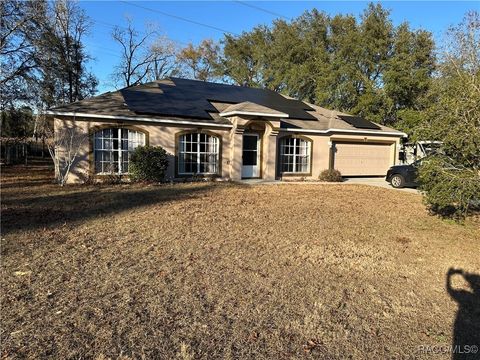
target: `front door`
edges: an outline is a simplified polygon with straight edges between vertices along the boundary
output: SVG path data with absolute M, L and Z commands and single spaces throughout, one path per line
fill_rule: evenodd
M 243 137 L 242 167 L 242 178 L 256 178 L 260 176 L 260 156 L 259 145 L 260 143 L 258 134 L 244 134 Z

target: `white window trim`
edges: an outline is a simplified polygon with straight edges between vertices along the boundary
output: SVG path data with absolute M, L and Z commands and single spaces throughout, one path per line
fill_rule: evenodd
M 214 135 L 198 132 L 190 132 L 192 133 L 187 133 L 180 135 L 179 139 L 178 148 L 177 150 L 179 155 L 182 153 L 180 149 L 182 142 L 182 138 L 190 134 L 198 136 L 197 137 L 196 141 L 197 145 L 197 153 L 196 151 L 197 159 L 197 169 L 200 169 L 200 165 L 201 163 L 200 158 L 200 154 L 209 154 L 209 152 L 200 152 L 200 139 L 201 133 L 211 137 L 216 138 L 215 145 L 216 166 L 217 172 L 180 172 L 180 160 L 178 157 L 177 166 L 178 175 L 215 175 L 219 174 L 220 170 L 220 158 L 219 153 L 220 145 L 220 141 L 219 137 Z M 188 153 L 185 150 L 183 153 L 184 154 Z
M 297 160 L 297 156 L 301 156 L 296 153 L 296 145 L 297 141 L 305 141 L 307 145 L 308 159 L 307 167 L 307 171 L 280 171 L 281 174 L 296 174 L 294 175 L 310 174 L 311 164 L 312 142 L 308 140 L 297 137 L 291 137 L 287 136 L 280 139 L 280 169 L 283 165 L 282 161 L 284 156 L 293 156 L 293 169 L 296 169 Z M 286 146 L 282 142 L 287 139 L 293 139 L 294 141 L 293 150 L 293 154 L 286 154 L 282 153 L 282 146 Z

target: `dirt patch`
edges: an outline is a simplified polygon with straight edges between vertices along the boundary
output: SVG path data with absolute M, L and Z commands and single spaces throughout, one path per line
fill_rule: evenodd
M 134 185 L 67 186 L 63 189 L 50 183 L 51 170 L 39 167 L 4 168 L 2 176 L 2 325 L 1 329 L 2 357 L 9 358 L 256 358 L 293 358 L 356 359 L 417 357 L 432 358 L 431 354 L 418 350 L 420 346 L 451 345 L 457 310 L 469 311 L 462 302 L 455 301 L 444 286 L 449 267 L 461 268 L 472 274 L 480 274 L 480 233 L 478 221 L 472 219 L 462 225 L 444 221 L 428 215 L 419 195 L 358 185 L 246 185 L 202 183 L 154 186 Z M 452 286 L 471 293 L 472 289 L 456 274 Z M 479 323 L 473 321 L 458 332 L 480 333 Z

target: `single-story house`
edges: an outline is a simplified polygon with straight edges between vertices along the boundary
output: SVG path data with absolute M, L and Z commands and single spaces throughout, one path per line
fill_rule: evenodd
M 405 134 L 397 130 L 337 111 L 330 110 L 287 97 L 270 90 L 198 81 L 171 77 L 166 79 L 122 89 L 52 109 L 48 113 L 54 116 L 54 127 L 57 134 L 62 128 L 74 126 L 78 131 L 88 135 L 90 139 L 80 153 L 79 159 L 71 173 L 69 182 L 80 182 L 88 178 L 113 174 L 128 174 L 129 153 L 139 145 L 162 146 L 170 155 L 170 163 L 167 174 L 168 180 L 204 176 L 236 180 L 254 178 L 270 180 L 279 179 L 317 179 L 321 171 L 331 168 L 337 169 L 345 176 L 384 176 L 388 168 L 397 163 L 400 140 Z

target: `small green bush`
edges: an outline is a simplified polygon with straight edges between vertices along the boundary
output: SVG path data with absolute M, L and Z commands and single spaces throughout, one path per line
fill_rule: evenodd
M 431 158 L 427 161 L 423 162 L 419 170 L 419 178 L 422 185 L 421 188 L 425 193 L 425 199 L 431 212 L 446 217 L 452 217 L 458 219 L 463 219 L 472 211 L 478 209 L 480 205 L 480 174 L 478 169 L 472 168 L 466 168 L 457 164 L 453 164 L 451 159 L 439 155 Z
M 319 176 L 319 180 L 321 181 L 332 182 L 341 182 L 343 181 L 341 173 L 338 170 L 334 169 L 326 169 L 321 172 Z
M 129 163 L 129 176 L 132 181 L 151 181 L 160 182 L 164 180 L 168 164 L 168 153 L 161 147 L 141 146 L 138 147 L 131 153 Z

